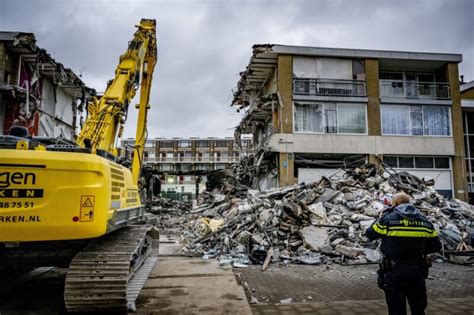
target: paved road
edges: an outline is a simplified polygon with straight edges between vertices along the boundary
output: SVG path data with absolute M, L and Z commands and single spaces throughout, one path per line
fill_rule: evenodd
M 358 314 L 387 314 L 383 292 L 375 285 L 377 265 L 351 266 L 334 265 L 330 266 L 303 266 L 299 265 L 283 266 L 273 265 L 268 271 L 262 272 L 259 266 L 251 266 L 247 268 L 236 270 L 242 282 L 247 289 L 247 294 L 256 304 L 252 304 L 252 310 L 255 315 L 274 314 L 345 314 L 349 315 Z M 430 277 L 427 281 L 428 295 L 430 299 L 427 314 L 441 315 L 446 314 L 474 314 L 474 266 L 461 266 L 450 264 L 435 264 L 431 270 Z M 282 300 L 292 304 L 282 304 Z
M 327 302 L 353 300 L 384 300 L 384 293 L 376 285 L 376 276 L 377 265 L 347 266 L 334 265 L 328 266 L 316 266 L 296 265 L 284 266 L 272 265 L 269 270 L 262 272 L 259 266 L 252 266 L 234 271 L 238 273 L 251 294 L 261 303 L 278 303 L 282 300 L 291 298 L 293 303 L 318 302 Z M 428 294 L 429 298 L 461 298 L 474 297 L 474 266 L 462 266 L 444 263 L 446 264 L 434 264 L 430 272 L 430 277 L 427 281 Z
M 387 311 L 385 301 L 381 300 L 365 300 L 361 301 L 325 302 L 303 303 L 284 305 L 253 305 L 252 310 L 254 315 L 265 315 L 269 314 L 288 315 L 308 314 L 345 315 L 364 315 L 369 314 L 386 315 Z M 434 299 L 429 301 L 429 305 L 425 314 L 431 315 L 474 314 L 474 298 L 450 298 L 448 299 Z

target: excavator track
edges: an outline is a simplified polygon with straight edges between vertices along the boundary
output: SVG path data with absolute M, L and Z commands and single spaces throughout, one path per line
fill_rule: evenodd
M 133 311 L 135 307 L 135 301 L 139 293 L 157 260 L 153 246 L 157 241 L 157 231 L 152 225 L 130 225 L 93 241 L 83 250 L 76 254 L 70 265 L 66 278 L 64 296 L 65 304 L 67 312 L 116 311 Z

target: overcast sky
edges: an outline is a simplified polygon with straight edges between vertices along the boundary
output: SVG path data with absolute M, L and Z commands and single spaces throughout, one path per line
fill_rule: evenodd
M 460 65 L 460 74 L 465 74 L 465 81 L 474 80 L 474 0 L 407 0 L 387 1 L 373 0 L 243 1 L 218 0 L 172 1 L 131 0 L 127 1 L 46 1 L 0 0 L 0 31 L 35 32 L 38 46 L 48 50 L 52 57 L 78 73 L 82 72 L 87 85 L 103 92 L 107 81 L 112 78 L 120 54 L 124 52 L 135 30 L 134 26 L 143 17 L 157 19 L 158 62 L 154 75 L 148 131 L 150 137 L 231 136 L 242 115 L 229 107 L 232 97 L 232 90 L 249 61 L 252 44 L 263 43 L 331 47 L 461 53 L 464 60 Z M 132 107 L 124 137 L 134 136 L 136 112 Z

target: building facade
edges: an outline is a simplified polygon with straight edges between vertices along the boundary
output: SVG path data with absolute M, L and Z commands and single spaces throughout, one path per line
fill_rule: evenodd
M 202 138 L 193 137 L 191 138 L 175 138 L 167 139 L 163 138 L 147 139 L 144 152 L 144 164 L 149 167 L 153 168 L 155 173 L 159 175 L 162 183 L 161 190 L 164 193 L 177 193 L 184 194 L 193 198 L 197 191 L 201 192 L 205 189 L 206 175 L 211 171 L 229 168 L 233 164 L 238 163 L 242 157 L 248 155 L 251 149 L 251 138 L 245 138 L 241 139 L 241 148 L 233 137 L 221 138 L 214 137 Z M 122 152 L 132 152 L 135 140 L 130 138 L 122 141 Z
M 12 125 L 21 125 L 27 127 L 30 135 L 61 138 L 73 140 L 80 125 L 80 113 L 84 111 L 87 98 L 95 94 L 94 90 L 87 87 L 74 72 L 53 59 L 45 50 L 38 47 L 33 33 L 0 32 L 0 135 L 7 135 Z
M 252 133 L 256 152 L 272 165 L 266 174 L 261 174 L 260 188 L 291 185 L 295 183 L 312 180 L 335 172 L 340 168 L 367 161 L 376 163 L 381 160 L 396 169 L 405 170 L 422 177 L 436 178 L 436 189 L 447 196 L 466 200 L 467 193 L 458 66 L 463 57 L 458 54 L 426 53 L 270 45 L 254 45 L 251 59 L 237 84 L 232 105 L 247 110 L 237 130 L 243 134 Z
M 474 204 L 474 80 L 466 83 L 462 82 L 460 89 L 461 91 L 461 103 L 463 111 L 463 125 L 464 135 L 466 162 L 467 178 L 469 201 L 472 204 Z

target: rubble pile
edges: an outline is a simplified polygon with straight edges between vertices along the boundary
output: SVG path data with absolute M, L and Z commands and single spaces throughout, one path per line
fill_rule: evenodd
M 183 220 L 192 208 L 192 202 L 188 201 L 180 201 L 168 199 L 163 199 L 159 198 L 147 203 L 147 212 L 154 214 L 155 225 L 161 230 L 174 230 L 179 231 L 178 229 L 181 225 Z
M 222 172 L 217 176 L 219 184 L 214 185 L 211 192 L 201 196 L 201 205 L 191 210 L 181 226 L 183 230 L 182 236 L 185 246 L 182 250 L 185 255 L 201 255 L 205 258 L 218 258 L 221 264 L 231 264 L 235 267 L 244 267 L 250 264 L 262 264 L 265 270 L 271 262 L 311 264 L 334 262 L 344 264 L 357 264 L 374 263 L 380 261 L 379 241 L 370 242 L 364 235 L 366 228 L 387 208 L 394 193 L 402 190 L 411 195 L 413 204 L 421 210 L 434 224 L 440 235 L 443 245 L 443 255 L 457 262 L 470 262 L 472 258 L 474 208 L 466 203 L 456 200 L 447 200 L 433 189 L 433 180 L 424 180 L 405 172 L 397 173 L 389 169 L 378 168 L 373 165 L 366 165 L 355 169 L 347 170 L 343 176 L 322 179 L 317 182 L 292 186 L 260 193 L 241 184 L 230 174 Z M 461 251 L 465 256 L 452 255 Z

